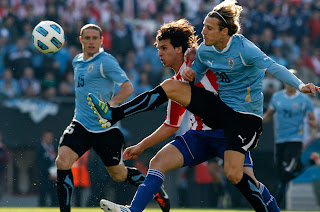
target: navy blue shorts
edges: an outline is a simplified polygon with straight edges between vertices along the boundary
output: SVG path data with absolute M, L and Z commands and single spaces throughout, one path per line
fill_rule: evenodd
M 184 166 L 194 166 L 206 161 L 215 157 L 224 158 L 224 153 L 226 146 L 223 130 L 219 129 L 220 130 L 210 130 L 206 131 L 196 130 L 189 130 L 184 134 L 175 138 L 170 144 L 174 145 L 182 154 L 184 158 Z M 244 165 L 246 167 L 253 167 L 253 163 L 250 152 L 248 151 L 245 156 L 245 160 Z

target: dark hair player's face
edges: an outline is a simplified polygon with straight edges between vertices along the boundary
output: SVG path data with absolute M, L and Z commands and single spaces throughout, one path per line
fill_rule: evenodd
M 161 61 L 165 67 L 169 67 L 173 68 L 176 65 L 177 61 L 182 61 L 177 59 L 180 57 L 183 57 L 182 51 L 182 47 L 174 48 L 172 44 L 170 39 L 163 39 L 165 40 L 160 40 L 157 45 L 158 52 L 158 56 L 159 56 Z

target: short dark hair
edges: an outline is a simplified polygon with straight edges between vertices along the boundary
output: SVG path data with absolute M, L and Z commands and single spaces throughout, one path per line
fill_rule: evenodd
M 171 44 L 175 47 L 180 47 L 181 45 L 183 53 L 189 48 L 193 46 L 197 47 L 198 38 L 196 34 L 195 36 L 195 31 L 193 26 L 185 19 L 181 19 L 177 21 L 173 21 L 162 25 L 161 27 L 157 32 L 155 44 L 158 44 L 160 40 L 170 39 Z
M 80 36 L 84 35 L 83 34 L 83 31 L 87 29 L 94 29 L 98 31 L 99 31 L 100 37 L 102 37 L 102 30 L 98 25 L 94 24 L 87 24 L 83 26 L 80 31 Z

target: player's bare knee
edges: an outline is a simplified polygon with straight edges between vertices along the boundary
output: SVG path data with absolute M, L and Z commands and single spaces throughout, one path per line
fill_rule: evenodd
M 113 180 L 117 182 L 124 182 L 126 180 L 127 176 L 123 174 L 119 173 L 113 174 L 109 173 Z
M 70 167 L 74 164 L 70 162 L 69 158 L 61 156 L 58 156 L 56 159 L 55 163 L 57 168 L 57 169 L 62 170 L 68 170 L 72 168 Z
M 229 180 L 234 184 L 238 184 L 242 178 L 242 175 L 244 175 L 240 172 L 234 169 L 224 169 L 225 174 L 228 180 Z
M 171 96 L 172 94 L 176 92 L 177 87 L 177 83 L 178 81 L 176 80 L 168 79 L 164 81 L 161 84 L 161 86 L 167 95 L 167 96 Z
M 153 157 L 150 161 L 149 168 L 152 169 L 156 169 L 161 171 L 162 172 L 166 171 L 163 168 L 163 158 L 161 161 L 161 158 L 156 156 Z

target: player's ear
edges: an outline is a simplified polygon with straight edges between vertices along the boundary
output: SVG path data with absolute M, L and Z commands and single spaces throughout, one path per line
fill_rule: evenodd
M 102 45 L 103 42 L 104 38 L 105 37 L 101 36 L 101 41 L 100 39 Z
M 83 37 L 79 36 L 79 40 L 82 45 L 82 38 Z
M 230 30 L 226 27 L 222 29 L 222 32 L 226 35 L 228 35 L 228 30 Z
M 175 48 L 178 53 L 182 52 L 182 46 L 178 47 L 175 47 Z

